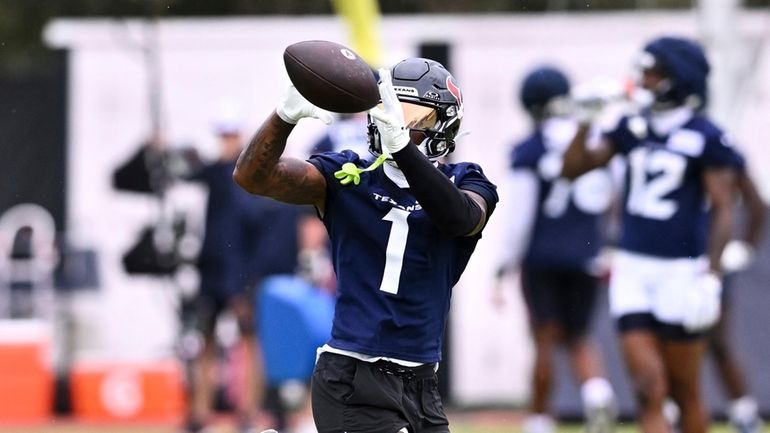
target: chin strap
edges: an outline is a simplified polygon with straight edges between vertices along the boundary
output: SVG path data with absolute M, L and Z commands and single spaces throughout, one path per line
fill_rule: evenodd
M 357 186 L 360 182 L 360 175 L 362 173 L 374 170 L 384 163 L 389 158 L 387 154 L 383 153 L 377 157 L 375 161 L 366 168 L 359 168 L 353 162 L 348 162 L 342 165 L 341 170 L 336 171 L 334 174 L 335 178 L 339 179 L 342 185 L 346 185 L 352 183 Z

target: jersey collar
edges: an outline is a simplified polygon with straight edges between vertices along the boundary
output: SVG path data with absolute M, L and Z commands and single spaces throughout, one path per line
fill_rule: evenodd
M 653 133 L 662 137 L 668 136 L 673 131 L 680 128 L 684 125 L 693 117 L 694 113 L 691 108 L 684 106 L 680 106 L 672 109 L 652 112 L 650 118 L 650 123 Z

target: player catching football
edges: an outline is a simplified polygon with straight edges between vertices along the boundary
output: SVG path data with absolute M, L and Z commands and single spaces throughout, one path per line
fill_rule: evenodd
M 718 319 L 721 287 L 720 257 L 732 229 L 731 195 L 734 187 L 735 168 L 738 159 L 724 133 L 702 113 L 707 101 L 708 62 L 701 47 L 688 39 L 663 37 L 651 41 L 644 48 L 640 61 L 641 85 L 651 96 L 651 105 L 639 114 L 623 117 L 615 129 L 605 135 L 602 147 L 588 149 L 584 144 L 588 127 L 585 121 L 565 154 L 563 175 L 573 177 L 607 163 L 614 154 L 625 154 L 628 165 L 621 234 L 618 251 L 613 260 L 609 297 L 611 311 L 620 333 L 622 350 L 638 399 L 640 423 L 644 432 L 670 432 L 662 410 L 665 397 L 670 394 L 682 410 L 682 433 L 705 433 L 708 422 L 700 391 L 700 368 L 704 345 L 703 334 Z M 590 119 L 594 106 L 584 103 L 584 119 Z
M 495 186 L 484 175 L 479 166 L 471 163 L 445 164 L 436 161 L 452 151 L 463 114 L 462 97 L 453 77 L 440 63 L 413 57 L 379 73 L 382 104 L 369 112 L 368 138 L 371 152 L 379 157 L 374 161 L 349 151 L 316 155 L 305 161 L 281 156 L 288 137 L 297 121 L 309 116 L 330 123 L 331 116 L 302 97 L 291 85 L 275 111 L 263 124 L 239 158 L 234 175 L 236 182 L 249 192 L 291 203 L 314 205 L 329 232 L 337 280 L 337 299 L 331 339 L 320 349 L 311 388 L 314 419 L 319 433 L 350 431 L 377 433 L 449 432 L 448 424 L 437 389 L 436 370 L 448 315 L 452 287 L 457 283 L 498 200 Z

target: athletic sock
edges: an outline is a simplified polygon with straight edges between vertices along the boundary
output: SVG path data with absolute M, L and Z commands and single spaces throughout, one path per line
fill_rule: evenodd
M 613 406 L 615 401 L 615 394 L 608 380 L 602 377 L 594 377 L 587 380 L 582 384 L 580 391 L 583 404 L 586 410 L 592 408 Z
M 663 404 L 663 414 L 668 424 L 672 427 L 677 427 L 679 424 L 681 416 L 681 412 L 679 406 L 671 397 L 666 398 Z

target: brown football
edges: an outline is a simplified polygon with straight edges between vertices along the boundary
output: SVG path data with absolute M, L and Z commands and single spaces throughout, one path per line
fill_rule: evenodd
M 284 52 L 284 63 L 289 77 L 296 88 L 308 101 L 321 108 L 338 113 L 352 113 L 366 111 L 379 103 L 380 97 L 376 79 L 373 71 L 369 65 L 351 49 L 331 41 L 311 40 L 296 43 L 287 47 Z

